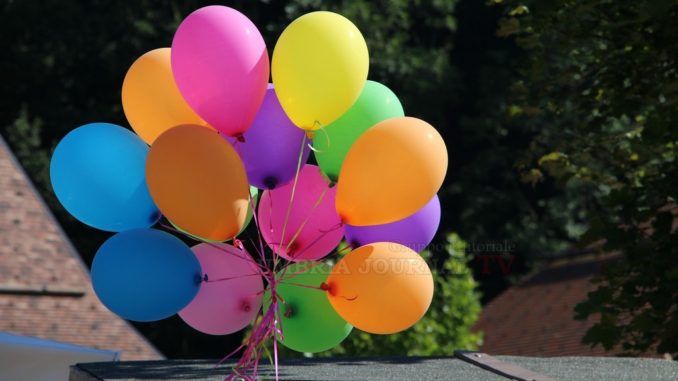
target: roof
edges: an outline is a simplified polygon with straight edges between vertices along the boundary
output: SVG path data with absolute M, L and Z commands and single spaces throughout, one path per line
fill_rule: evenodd
M 37 337 L 96 348 L 122 351 L 122 359 L 158 359 L 163 357 L 150 343 L 127 322 L 107 310 L 98 300 L 91 287 L 88 270 L 4 141 L 0 135 L 0 331 Z
M 449 357 L 435 358 L 413 357 L 404 358 L 353 359 L 343 358 L 332 359 L 321 358 L 281 360 L 279 370 L 280 380 L 368 380 L 383 381 L 406 380 L 459 380 L 472 381 L 476 380 L 503 381 L 508 379 L 462 360 Z M 655 359 L 621 358 L 586 358 L 576 357 L 542 358 L 500 356 L 496 359 L 517 365 L 545 376 L 559 381 L 622 380 L 646 381 L 653 380 L 678 380 L 678 363 L 671 361 Z M 216 366 L 218 360 L 175 360 L 173 361 L 99 363 L 79 364 L 71 369 L 71 380 L 78 381 L 101 380 L 169 380 L 222 381 L 230 368 L 226 365 Z M 273 373 L 266 361 L 262 361 L 260 373 L 273 380 Z
M 613 355 L 614 353 L 606 353 L 602 347 L 591 348 L 581 342 L 584 335 L 594 322 L 591 318 L 585 321 L 574 320 L 574 307 L 580 302 L 586 299 L 587 293 L 596 287 L 590 281 L 605 263 L 617 257 L 608 255 L 561 259 L 550 263 L 545 268 L 524 281 L 508 289 L 484 306 L 481 316 L 475 328 L 484 332 L 484 342 L 480 349 L 488 353 L 502 355 L 537 356 L 598 356 Z

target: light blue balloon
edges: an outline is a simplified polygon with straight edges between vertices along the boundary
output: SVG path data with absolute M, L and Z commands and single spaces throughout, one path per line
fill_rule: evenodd
M 149 193 L 145 177 L 145 163 L 149 148 L 138 136 L 123 127 L 106 123 L 92 123 L 80 127 L 68 133 L 58 144 L 51 159 L 50 170 L 51 183 L 57 198 L 67 211 L 83 223 L 102 230 L 117 232 L 129 229 L 150 227 L 159 219 L 160 213 Z
M 97 252 L 92 265 L 91 275 L 94 291 L 103 304 L 109 309 L 125 319 L 137 321 L 152 321 L 164 319 L 176 313 L 191 302 L 200 289 L 202 272 L 199 262 L 189 247 L 176 237 L 162 231 L 150 229 L 134 229 L 119 233 L 108 239 Z

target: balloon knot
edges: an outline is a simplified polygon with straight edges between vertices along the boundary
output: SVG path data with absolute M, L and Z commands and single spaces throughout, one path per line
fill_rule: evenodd
M 324 291 L 328 292 L 332 295 L 334 295 L 332 286 L 324 282 L 323 281 L 320 285 L 320 289 Z
M 235 247 L 242 251 L 244 250 L 244 246 L 241 240 L 234 238 L 233 241 Z
M 294 258 L 298 253 L 300 246 L 300 245 L 296 240 L 295 242 L 291 242 L 291 243 L 287 245 L 287 252 L 286 254 L 290 257 Z
M 292 306 L 288 306 L 286 310 L 283 315 L 285 316 L 283 317 L 289 318 L 294 315 L 294 310 Z
M 307 138 L 309 139 L 313 139 L 315 135 L 315 132 L 313 131 L 307 130 L 306 133 Z
M 249 312 L 251 309 L 251 305 L 248 300 L 243 300 L 242 302 L 241 300 L 240 307 L 239 305 L 241 311 L 245 312 Z
M 240 134 L 235 137 L 238 142 L 245 143 L 246 141 L 246 140 L 243 134 Z
M 202 282 L 209 282 L 209 278 L 207 273 L 206 272 L 202 278 Z
M 267 188 L 269 190 L 275 189 L 276 185 L 277 187 L 278 182 L 277 178 L 276 178 L 272 176 L 269 176 L 263 179 L 263 183 Z

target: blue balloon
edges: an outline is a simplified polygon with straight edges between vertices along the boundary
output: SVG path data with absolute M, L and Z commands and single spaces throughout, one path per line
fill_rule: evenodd
M 92 123 L 80 127 L 68 133 L 58 144 L 51 159 L 50 170 L 51 183 L 57 198 L 67 211 L 83 223 L 102 230 L 117 232 L 135 228 L 144 228 L 154 225 L 160 217 L 160 213 L 152 199 L 147 187 L 145 176 L 145 163 L 149 148 L 138 136 L 123 127 L 106 123 Z
M 91 275 L 94 291 L 103 304 L 112 311 L 125 319 L 137 321 L 153 321 L 166 318 L 176 313 L 191 302 L 200 288 L 202 271 L 199 262 L 189 247 L 176 237 L 162 231 L 150 229 L 135 229 L 119 233 L 108 239 L 97 252 L 92 265 Z

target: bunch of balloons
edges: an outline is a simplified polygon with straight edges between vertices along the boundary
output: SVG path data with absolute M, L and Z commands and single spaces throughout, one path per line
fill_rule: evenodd
M 447 150 L 439 133 L 428 123 L 405 115 L 397 96 L 383 84 L 368 80 L 368 50 L 363 36 L 353 23 L 337 13 L 320 11 L 303 15 L 288 25 L 276 43 L 270 64 L 266 45 L 255 25 L 244 15 L 226 6 L 210 6 L 193 11 L 179 26 L 170 48 L 155 49 L 141 56 L 129 68 L 122 87 L 122 103 L 127 120 L 136 134 L 121 126 L 105 123 L 86 124 L 68 133 L 54 150 L 49 173 L 57 199 L 75 218 L 95 228 L 116 233 L 101 246 L 94 259 L 91 273 L 94 290 L 104 305 L 126 319 L 149 322 L 177 314 L 194 329 L 213 335 L 230 334 L 255 323 L 240 364 L 242 370 L 259 359 L 259 345 L 269 338 L 301 353 L 328 350 L 343 341 L 354 327 L 370 333 L 385 334 L 406 330 L 422 317 L 432 301 L 433 281 L 429 267 L 418 253 L 433 239 L 440 220 L 440 204 L 436 195 L 447 171 Z M 252 219 L 256 224 L 254 240 L 241 235 Z M 318 165 L 307 164 L 312 150 Z M 191 249 L 183 242 L 198 241 Z

